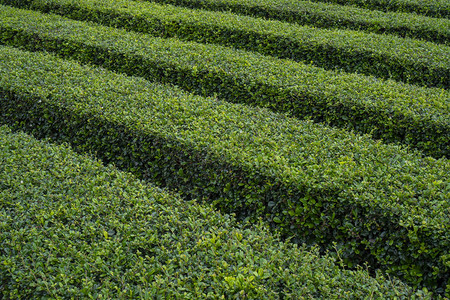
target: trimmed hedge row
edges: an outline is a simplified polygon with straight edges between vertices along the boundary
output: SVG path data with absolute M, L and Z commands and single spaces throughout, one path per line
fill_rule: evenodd
M 360 299 L 368 295 L 385 298 L 398 297 L 408 299 L 413 296 L 420 298 L 432 298 L 426 291 L 415 292 L 403 283 L 383 277 L 371 278 L 366 270 L 349 271 L 339 267 L 339 262 L 327 255 L 319 256 L 317 249 L 309 250 L 304 246 L 297 247 L 281 241 L 272 235 L 260 224 L 244 229 L 231 217 L 217 213 L 210 207 L 186 201 L 137 180 L 130 175 L 102 165 L 97 161 L 76 154 L 66 146 L 56 146 L 35 139 L 22 133 L 12 133 L 7 127 L 0 127 L 0 262 L 0 297 L 8 299 L 22 298 L 27 299 L 45 298 L 148 299 L 155 297 L 167 299 L 218 299 L 222 297 L 243 299 L 318 298 L 337 298 Z
M 396 11 L 420 14 L 435 17 L 450 18 L 450 2 L 447 0 L 314 0 L 312 1 L 333 3 L 345 5 L 352 5 L 365 8 L 386 11 Z
M 236 213 L 238 218 L 254 222 L 261 217 L 297 242 L 319 243 L 322 247 L 330 247 L 335 240 L 348 264 L 367 262 L 373 267 L 379 267 L 416 285 L 426 286 L 439 293 L 449 292 L 450 243 L 449 160 L 422 157 L 417 153 L 409 153 L 397 146 L 390 146 L 375 142 L 368 136 L 362 136 L 273 113 L 264 109 L 232 104 L 215 99 L 190 95 L 173 87 L 158 85 L 139 78 L 130 77 L 61 60 L 46 54 L 23 52 L 3 46 L 0 51 L 0 120 L 36 134 L 72 143 L 81 152 L 94 152 L 106 162 L 114 162 L 118 167 L 163 186 L 179 190 L 188 199 L 194 198 L 212 202 L 223 211 Z
M 155 80 L 172 83 L 202 95 L 215 94 L 230 101 L 254 104 L 293 114 L 300 117 L 311 117 L 317 121 L 368 133 L 387 142 L 401 142 L 421 150 L 425 153 L 436 157 L 449 156 L 450 145 L 449 92 L 437 89 L 427 89 L 351 74 L 337 73 L 302 64 L 218 46 L 187 43 L 172 39 L 159 39 L 140 34 L 69 20 L 58 16 L 48 16 L 40 13 L 5 7 L 0 11 L 0 42 L 35 50 L 55 51 L 61 56 L 101 65 L 114 70 Z
M 339 69 L 348 72 L 354 72 L 432 87 L 439 87 L 450 89 L 450 47 L 417 40 L 405 39 L 388 35 L 369 34 L 355 31 L 319 29 L 285 23 L 277 21 L 264 20 L 228 13 L 213 12 L 194 10 L 166 5 L 119 0 L 46 0 L 44 1 L 25 1 L 22 6 L 30 2 L 33 9 L 60 14 L 74 19 L 97 22 L 107 26 L 118 27 L 165 37 L 175 37 L 205 43 L 214 43 L 299 61 L 310 62 L 317 66 L 330 70 Z M 1 3 L 11 3 L 17 0 L 1 0 Z
M 311 25 L 324 28 L 337 28 L 359 30 L 381 34 L 386 33 L 398 35 L 404 37 L 417 38 L 448 45 L 450 44 L 450 19 L 436 19 L 415 14 L 404 13 L 375 11 L 351 6 L 307 1 L 277 0 L 150 0 L 155 3 L 178 5 L 190 8 L 220 11 L 225 11 L 257 17 L 280 20 L 303 25 Z

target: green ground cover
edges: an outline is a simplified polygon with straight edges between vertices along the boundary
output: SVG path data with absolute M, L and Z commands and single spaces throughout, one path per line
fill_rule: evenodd
M 3 46 L 0 52 L 0 81 L 1 117 L 3 121 L 42 136 L 47 136 L 72 143 L 79 151 L 92 151 L 103 159 L 163 186 L 179 190 L 185 197 L 212 201 L 218 208 L 235 213 L 239 218 L 254 221 L 261 217 L 295 241 L 317 242 L 325 247 L 336 241 L 346 262 L 370 263 L 406 280 L 442 292 L 449 283 L 449 250 L 450 246 L 449 163 L 446 159 L 437 160 L 374 141 L 369 137 L 329 128 L 310 122 L 293 119 L 262 109 L 227 103 L 217 99 L 193 96 L 173 87 L 154 84 L 139 78 L 127 77 L 102 69 L 83 66 L 45 54 L 24 52 Z
M 352 5 L 372 9 L 384 11 L 400 11 L 413 13 L 426 15 L 435 17 L 450 18 L 450 2 L 446 0 L 367 0 L 314 0 L 314 2 L 321 2 L 336 3 L 346 5 Z
M 450 295 L 450 42 L 449 0 L 117 0 L 0 0 L 0 299 L 56 298 L 159 299 L 367 299 L 448 299 Z
M 97 160 L 76 154 L 66 146 L 57 146 L 22 133 L 13 133 L 3 125 L 0 129 L 0 267 L 0 296 L 4 299 L 60 298 L 149 299 L 161 298 L 206 299 L 232 298 L 263 299 L 361 298 L 366 296 L 410 298 L 415 295 L 420 299 L 431 297 L 423 291 L 416 292 L 398 280 L 385 278 L 380 274 L 375 278 L 370 277 L 366 270 L 349 271 L 341 268 L 338 261 L 327 255 L 319 255 L 317 250 L 282 242 L 260 224 L 245 229 L 231 217 L 214 211 L 211 207 L 185 201 L 151 185 L 141 182 L 131 175 L 103 165 Z
M 172 83 L 202 95 L 217 95 L 230 101 L 249 103 L 271 108 L 277 111 L 288 112 L 297 117 L 310 117 L 317 121 L 366 133 L 371 133 L 374 138 L 382 138 L 385 142 L 400 142 L 419 149 L 425 153 L 436 157 L 449 156 L 450 142 L 449 128 L 450 94 L 447 90 L 422 88 L 358 75 L 327 71 L 312 66 L 218 46 L 184 42 L 174 39 L 159 39 L 150 36 L 44 14 L 2 6 L 0 24 L 0 42 L 33 50 L 53 51 L 64 57 L 101 65 L 114 70 L 155 80 Z
M 234 13 L 269 19 L 274 19 L 302 25 L 311 25 L 324 28 L 338 28 L 358 30 L 377 33 L 387 33 L 401 36 L 421 39 L 448 44 L 450 31 L 450 20 L 433 18 L 410 13 L 388 12 L 377 11 L 346 5 L 306 1 L 278 0 L 152 0 L 151 2 L 176 5 L 192 8 L 196 8 L 217 11 L 230 11 Z
M 175 37 L 205 43 L 214 43 L 308 63 L 331 70 L 340 69 L 347 72 L 356 72 L 425 86 L 450 88 L 450 47 L 422 41 L 397 37 L 389 35 L 371 34 L 355 31 L 321 29 L 295 25 L 277 21 L 264 20 L 235 14 L 194 10 L 172 6 L 125 0 L 120 1 L 88 0 L 47 0 L 42 2 L 34 2 L 33 8 L 64 15 L 75 19 L 98 22 L 108 26 L 124 28 L 164 37 Z M 2 0 L 2 3 L 10 3 L 14 0 Z M 446 26 L 450 30 L 449 21 Z

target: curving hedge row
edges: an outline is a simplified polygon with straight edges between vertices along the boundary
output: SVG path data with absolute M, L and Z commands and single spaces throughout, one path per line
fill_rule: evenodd
M 270 19 L 274 19 L 304 25 L 311 25 L 324 28 L 337 28 L 359 30 L 381 34 L 386 33 L 398 35 L 404 37 L 417 38 L 439 43 L 450 44 L 450 19 L 437 19 L 415 14 L 392 12 L 385 12 L 370 10 L 348 5 L 340 5 L 308 1 L 276 0 L 150 0 L 154 2 L 164 4 L 179 5 L 184 7 L 217 11 L 229 11 L 234 13 Z
M 231 217 L 217 213 L 210 207 L 186 201 L 139 181 L 131 175 L 103 166 L 100 162 L 76 154 L 66 146 L 58 146 L 37 140 L 22 133 L 13 133 L 4 125 L 0 130 L 0 249 L 0 297 L 7 299 L 65 298 L 144 299 L 156 298 L 199 299 L 217 299 L 221 297 L 246 299 L 321 298 L 361 298 L 367 296 L 408 299 L 415 295 L 418 299 L 430 298 L 430 294 L 423 291 L 416 292 L 401 282 L 383 277 L 372 278 L 366 270 L 349 271 L 339 267 L 339 262 L 327 255 L 319 256 L 317 249 L 309 250 L 304 246 L 296 247 L 273 237 L 261 224 L 245 229 Z
M 275 110 L 289 112 L 298 117 L 311 117 L 318 121 L 367 133 L 388 142 L 401 142 L 421 150 L 425 153 L 436 157 L 449 156 L 450 145 L 449 92 L 437 89 L 428 89 L 355 75 L 332 72 L 286 60 L 282 60 L 242 51 L 235 50 L 213 45 L 203 45 L 170 39 L 159 39 L 140 34 L 69 20 L 58 16 L 48 16 L 35 12 L 5 7 L 0 12 L 0 42 L 36 50 L 53 51 L 64 57 L 70 57 L 82 61 L 101 65 L 114 70 L 155 80 L 173 83 L 202 95 L 210 95 L 214 93 L 230 101 L 248 103 L 269 107 Z
M 348 264 L 367 262 L 373 267 L 380 267 L 414 285 L 426 286 L 438 293 L 450 292 L 449 272 L 450 228 L 449 178 L 450 162 L 444 159 L 437 160 L 373 141 L 369 136 L 361 136 L 276 114 L 264 109 L 232 104 L 215 99 L 194 96 L 172 87 L 154 84 L 139 78 L 129 77 L 55 58 L 47 54 L 24 52 L 2 46 L 0 53 L 0 120 L 31 132 L 71 143 L 81 151 L 91 151 L 104 160 L 163 186 L 178 190 L 186 196 L 212 202 L 219 208 L 236 214 L 238 218 L 254 221 L 261 217 L 297 242 L 313 242 L 329 248 L 336 241 L 343 257 Z
M 450 47 L 417 40 L 399 38 L 395 36 L 363 33 L 354 31 L 318 29 L 275 21 L 262 20 L 234 14 L 193 10 L 171 6 L 129 1 L 79 0 L 49 0 L 41 1 L 31 1 L 31 7 L 42 11 L 55 13 L 79 20 L 99 22 L 104 25 L 123 28 L 164 37 L 175 37 L 205 43 L 214 43 L 299 61 L 310 62 L 317 66 L 330 70 L 340 69 L 347 72 L 354 72 L 432 87 L 450 88 Z M 17 0 L 2 0 L 1 3 L 11 3 Z M 450 30 L 449 21 L 446 26 Z
M 345 5 L 352 5 L 365 8 L 386 11 L 396 11 L 420 14 L 435 17 L 450 18 L 450 2 L 447 0 L 312 0 L 315 2 L 322 2 L 335 3 Z M 277 1 L 279 0 L 272 0 Z

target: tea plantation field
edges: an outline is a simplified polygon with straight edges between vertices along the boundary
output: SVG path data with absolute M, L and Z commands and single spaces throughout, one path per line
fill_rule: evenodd
M 445 299 L 450 297 L 450 3 L 446 1 L 392 0 L 331 0 L 327 1 L 273 0 L 0 0 L 0 299 L 67 299 L 73 298 L 120 299 Z

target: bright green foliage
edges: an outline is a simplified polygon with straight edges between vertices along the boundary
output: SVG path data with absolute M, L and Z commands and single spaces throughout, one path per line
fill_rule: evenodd
M 3 46 L 0 51 L 0 120 L 28 130 L 39 136 L 46 136 L 70 142 L 80 150 L 94 152 L 103 159 L 163 186 L 179 190 L 187 197 L 211 201 L 226 212 L 234 212 L 240 218 L 255 221 L 262 217 L 295 241 L 316 242 L 323 246 L 331 246 L 335 240 L 347 262 L 367 262 L 376 267 L 381 267 L 413 284 L 423 285 L 442 293 L 449 281 L 450 211 L 449 160 L 438 160 L 374 141 L 370 138 L 294 119 L 262 109 L 227 103 L 216 99 L 194 96 L 172 87 L 154 84 L 139 78 L 128 77 L 62 60 L 46 54 L 23 52 Z
M 157 297 L 165 299 L 217 299 L 221 297 L 245 299 L 270 299 L 287 298 L 300 299 L 361 298 L 370 295 L 386 298 L 395 297 L 407 299 L 414 294 L 411 288 L 395 280 L 390 280 L 380 275 L 372 279 L 366 270 L 349 271 L 341 269 L 335 259 L 327 255 L 319 256 L 317 249 L 309 250 L 304 246 L 298 247 L 275 238 L 260 224 L 244 230 L 232 217 L 215 212 L 211 207 L 182 200 L 178 197 L 141 182 L 131 175 L 103 165 L 99 162 L 76 154 L 65 146 L 57 146 L 36 140 L 22 133 L 12 133 L 5 127 L 0 127 L 0 299 L 70 298 L 83 299 L 153 299 Z M 420 290 L 416 295 L 419 299 L 431 297 Z
M 164 37 L 175 37 L 205 43 L 214 43 L 299 61 L 310 62 L 319 67 L 331 70 L 338 69 L 402 81 L 432 87 L 450 88 L 450 47 L 421 41 L 387 35 L 373 34 L 347 30 L 339 30 L 319 29 L 276 21 L 264 20 L 228 13 L 212 12 L 124 0 L 37 0 L 32 2 L 32 8 L 64 15 L 75 19 L 98 22 L 113 27 L 121 27 Z M 435 20 L 430 23 L 439 23 L 450 32 L 450 21 Z M 14 0 L 2 0 L 1 3 L 10 3 Z M 450 40 L 448 34 L 445 40 Z
M 351 29 L 377 33 L 388 33 L 407 37 L 423 39 L 446 44 L 450 44 L 450 20 L 444 19 L 437 19 L 415 14 L 392 12 L 385 12 L 370 10 L 353 6 L 297 0 L 174 0 L 150 0 L 157 3 L 178 5 L 190 8 L 196 8 L 217 11 L 230 11 L 235 13 L 257 17 L 280 20 L 303 25 L 312 25 L 318 27 Z
M 435 17 L 450 18 L 450 2 L 447 0 L 312 0 L 315 2 L 323 2 L 336 3 L 346 5 L 352 5 L 365 8 L 386 11 L 398 11 L 415 13 Z M 284 2 L 289 0 L 280 0 Z M 292 0 L 297 1 L 299 0 Z
M 232 101 L 254 104 L 289 113 L 298 117 L 311 117 L 316 121 L 371 134 L 376 138 L 381 138 L 386 142 L 400 142 L 419 149 L 435 157 L 449 156 L 450 132 L 450 92 L 440 89 L 429 89 L 353 74 L 333 72 L 287 60 L 282 60 L 219 46 L 182 42 L 175 39 L 160 39 L 141 34 L 69 20 L 58 16 L 47 16 L 40 13 L 1 6 L 0 15 L 0 42 L 35 50 L 55 51 L 61 56 L 99 65 L 118 71 L 155 80 L 172 83 L 202 95 L 211 95 L 215 93 L 222 98 Z

